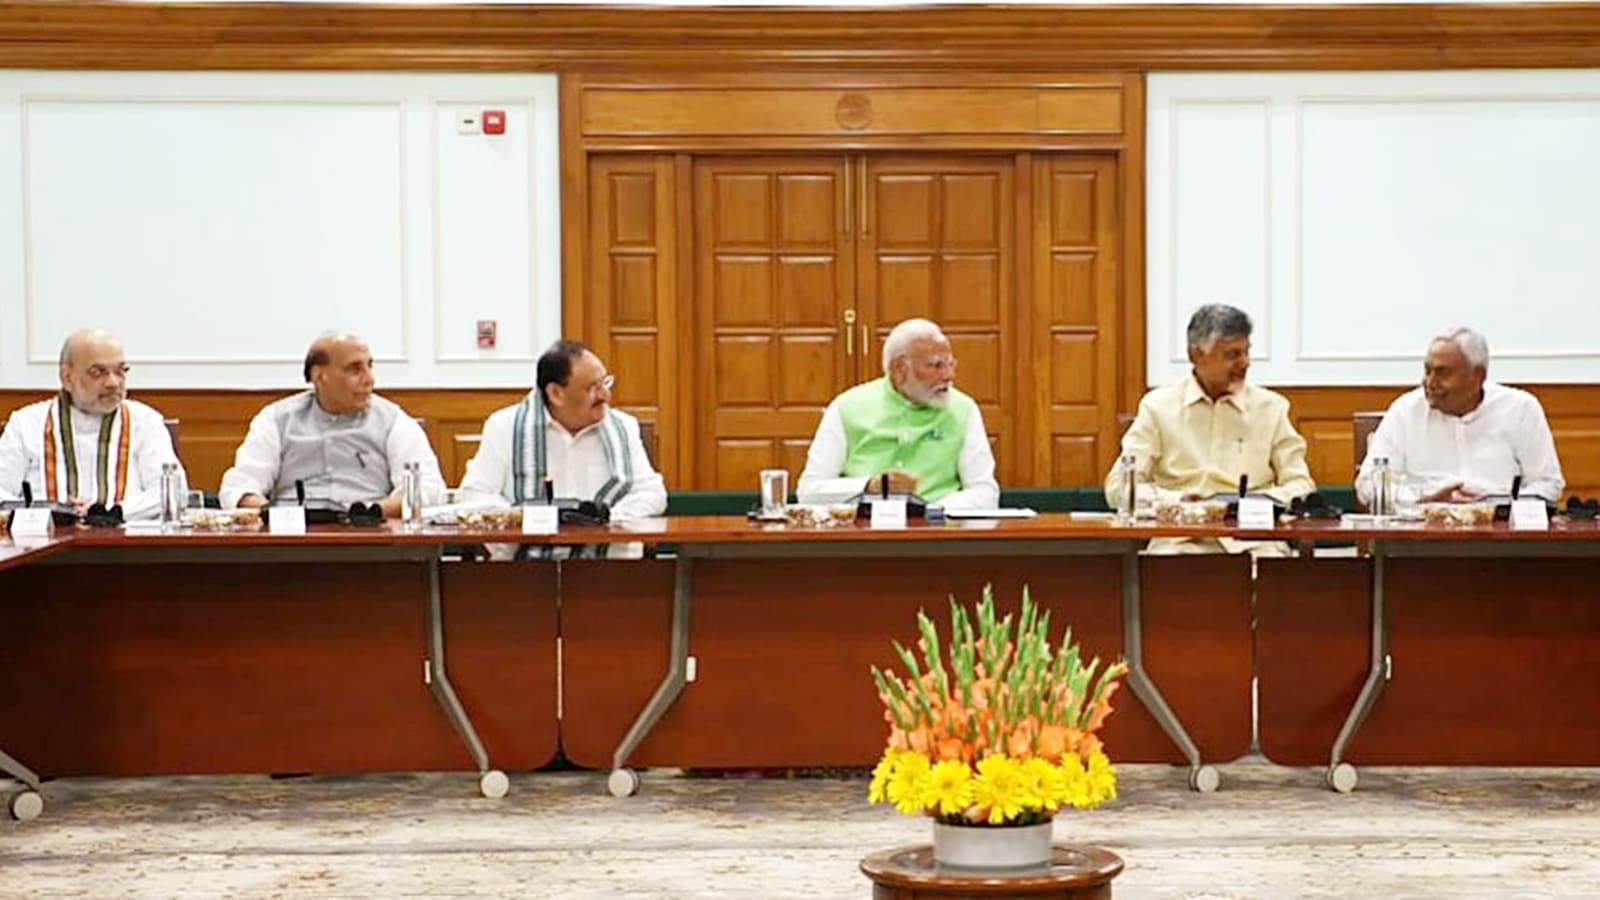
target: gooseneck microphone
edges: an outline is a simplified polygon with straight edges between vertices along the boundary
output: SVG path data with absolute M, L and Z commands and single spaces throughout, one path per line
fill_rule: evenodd
M 21 485 L 21 490 L 24 508 L 31 508 L 33 500 L 33 494 L 30 482 L 24 480 Z

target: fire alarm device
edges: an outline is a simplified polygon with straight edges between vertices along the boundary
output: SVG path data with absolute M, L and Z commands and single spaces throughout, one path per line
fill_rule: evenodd
M 506 111 L 490 109 L 482 111 L 481 118 L 483 133 L 487 135 L 503 135 L 506 130 Z
M 478 320 L 477 325 L 477 346 L 482 349 L 491 349 L 496 346 L 497 336 L 497 323 L 493 320 Z

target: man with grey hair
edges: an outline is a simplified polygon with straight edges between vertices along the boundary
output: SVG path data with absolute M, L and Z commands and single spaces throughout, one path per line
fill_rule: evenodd
M 303 375 L 312 388 L 266 405 L 253 419 L 245 439 L 236 452 L 234 465 L 224 473 L 219 494 L 224 508 L 253 508 L 296 500 L 296 482 L 303 486 L 308 504 L 343 509 L 357 502 L 378 504 L 387 518 L 399 517 L 401 509 L 400 488 L 404 464 L 418 462 L 424 503 L 434 503 L 445 488 L 438 462 L 421 426 L 395 403 L 374 393 L 373 356 L 365 343 L 355 335 L 329 333 L 315 339 L 304 358 Z
M 1287 399 L 1273 391 L 1247 383 L 1252 325 L 1245 312 L 1222 304 L 1207 304 L 1194 312 L 1186 329 L 1192 372 L 1176 382 L 1151 390 L 1141 401 L 1136 418 L 1123 437 L 1121 455 L 1135 457 L 1136 481 L 1172 495 L 1203 497 L 1237 490 L 1241 476 L 1248 476 L 1249 491 L 1266 494 L 1282 504 L 1316 490 L 1305 460 L 1306 443 L 1289 420 Z M 1286 555 L 1287 547 L 1281 542 L 1187 539 L 1153 539 L 1148 550 L 1153 553 L 1250 552 L 1257 555 Z M 1105 483 L 1106 499 L 1115 509 L 1125 493 L 1125 483 L 1114 466 Z
M 20 408 L 10 416 L 0 440 L 0 500 L 13 501 L 22 498 L 22 484 L 27 481 L 36 500 L 71 504 L 81 513 L 92 504 L 122 507 L 125 520 L 152 519 L 160 513 L 160 480 L 163 463 L 178 463 L 163 416 L 151 407 L 127 398 L 128 367 L 120 341 L 103 329 L 85 328 L 72 332 L 63 343 L 59 358 L 60 389 L 55 397 Z
M 1564 480 L 1552 435 L 1540 402 L 1531 393 L 1487 380 L 1489 353 L 1485 337 L 1470 328 L 1451 328 L 1432 339 L 1424 359 L 1422 384 L 1393 401 L 1369 442 L 1356 484 L 1358 497 L 1369 506 L 1376 491 L 1376 459 L 1387 458 L 1391 471 L 1401 476 L 1421 501 L 1467 502 L 1489 495 L 1508 495 L 1513 479 L 1521 476 L 1521 494 L 1556 502 L 1563 491 Z
M 796 492 L 802 503 L 835 503 L 877 487 L 886 474 L 892 491 L 916 494 L 949 508 L 986 509 L 998 506 L 999 490 L 994 474 L 995 464 L 977 402 L 953 387 L 956 362 L 948 339 L 934 322 L 915 317 L 898 324 L 888 335 L 883 348 L 884 376 L 845 391 L 828 405 L 813 439 Z

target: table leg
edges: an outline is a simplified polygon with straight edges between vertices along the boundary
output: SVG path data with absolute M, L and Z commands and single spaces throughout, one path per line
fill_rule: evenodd
M 638 775 L 625 766 L 627 760 L 679 695 L 687 681 L 689 632 L 693 559 L 680 552 L 676 562 L 668 670 L 653 696 L 637 717 L 614 752 L 612 772 L 608 779 L 608 788 L 613 795 L 619 797 L 629 796 L 637 791 L 639 784 Z
M 4 752 L 0 750 L 0 771 L 23 784 L 25 788 L 12 797 L 8 805 L 13 818 L 26 821 L 37 817 L 43 810 L 43 799 L 39 792 L 41 784 L 38 776 L 20 762 Z
M 435 552 L 425 562 L 426 595 L 425 612 L 427 635 L 426 681 L 434 698 L 465 744 L 480 774 L 480 791 L 485 797 L 496 799 L 506 796 L 510 784 L 504 773 L 490 768 L 486 751 L 449 680 L 446 667 L 442 615 L 440 557 Z
M 1129 668 L 1127 679 L 1130 686 L 1168 736 L 1180 749 L 1190 765 L 1189 781 L 1191 788 L 1203 792 L 1215 791 L 1220 779 L 1214 767 L 1203 764 L 1197 747 L 1168 705 L 1144 667 L 1142 651 L 1142 597 L 1139 550 L 1134 547 L 1124 551 L 1121 582 L 1123 629 L 1123 654 Z
M 1382 541 L 1374 541 L 1372 547 L 1371 622 L 1369 671 L 1361 690 L 1342 726 L 1331 751 L 1329 768 L 1326 777 L 1328 784 L 1337 791 L 1346 793 L 1356 788 L 1357 772 L 1353 766 L 1342 761 L 1346 750 L 1381 695 L 1390 674 L 1390 663 L 1386 615 L 1385 548 Z

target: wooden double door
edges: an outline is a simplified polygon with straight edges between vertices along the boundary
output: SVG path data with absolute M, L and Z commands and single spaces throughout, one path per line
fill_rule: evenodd
M 704 401 L 696 456 L 700 483 L 718 487 L 754 486 L 757 470 L 775 465 L 799 474 L 823 407 L 842 389 L 882 374 L 882 341 L 896 322 L 918 316 L 936 320 L 949 336 L 959 364 L 956 383 L 979 402 L 994 441 L 1009 433 L 1014 381 L 1003 365 L 1007 339 L 1013 331 L 1011 293 L 1013 281 L 1012 160 L 1004 157 L 834 155 L 810 157 L 707 157 L 694 164 L 696 345 L 705 351 L 697 395 Z
M 591 156 L 585 335 L 619 373 L 617 403 L 658 422 L 663 470 L 674 489 L 754 489 L 760 468 L 782 466 L 797 479 L 825 405 L 847 387 L 882 375 L 882 341 L 894 324 L 911 317 L 931 318 L 949 335 L 958 364 L 955 384 L 979 403 L 1004 485 L 1097 483 L 1116 439 L 1119 297 L 1119 158 L 1111 153 L 898 152 L 606 155 Z

